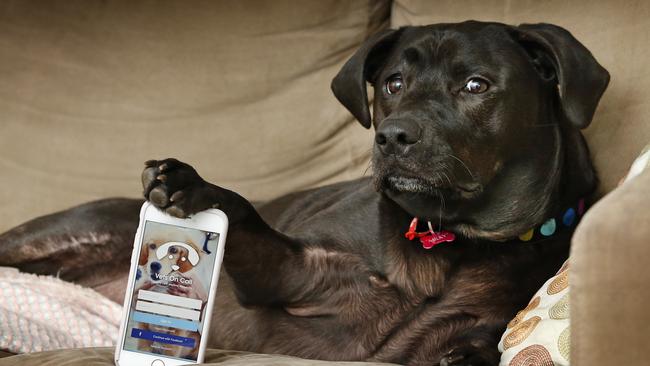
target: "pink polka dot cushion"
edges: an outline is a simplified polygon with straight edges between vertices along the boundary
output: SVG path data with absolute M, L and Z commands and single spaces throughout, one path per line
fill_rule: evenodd
M 48 276 L 39 276 L 20 272 L 14 268 L 0 267 L 0 350 L 6 350 L 15 353 L 25 353 L 69 348 L 107 346 L 113 345 L 118 332 L 121 313 L 121 306 L 109 300 L 92 290 Z

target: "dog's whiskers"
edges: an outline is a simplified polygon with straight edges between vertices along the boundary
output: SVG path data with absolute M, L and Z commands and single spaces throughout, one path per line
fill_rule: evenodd
M 454 174 L 452 173 L 450 168 L 446 163 L 442 162 L 440 162 L 438 166 L 438 169 L 442 175 L 447 181 L 448 182 L 450 187 L 454 185 L 453 184 L 452 181 L 447 173 L 450 172 L 448 173 Z M 439 179 L 442 181 L 442 178 Z
M 452 154 L 445 154 L 448 156 L 458 161 L 466 170 L 469 174 L 472 180 L 473 179 L 474 181 L 475 177 L 474 174 L 472 172 L 466 164 L 459 158 Z
M 452 185 L 453 186 L 451 179 L 449 177 L 445 171 L 442 172 L 443 175 L 447 180 L 451 188 Z
M 369 161 L 365 169 L 362 174 L 362 177 L 365 177 L 367 173 L 370 169 L 372 165 L 371 161 L 370 163 Z
M 445 204 L 444 197 L 440 192 L 436 192 L 436 196 L 440 198 L 441 203 L 439 206 L 439 214 L 438 231 L 441 231 L 442 229 L 442 217 Z
M 444 197 L 441 193 L 440 198 L 441 196 L 441 206 L 439 212 L 439 231 L 443 230 L 442 229 L 442 217 L 445 206 L 445 202 Z
M 369 159 L 366 167 L 362 174 L 362 177 L 365 177 L 367 173 L 371 168 L 373 164 L 372 163 L 372 159 Z M 370 149 L 369 149 L 363 154 L 367 153 L 371 153 L 372 152 L 372 148 Z

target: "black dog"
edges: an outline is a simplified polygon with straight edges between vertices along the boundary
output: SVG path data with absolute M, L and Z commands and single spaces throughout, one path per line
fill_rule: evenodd
M 202 180 L 191 166 L 173 159 L 147 162 L 143 173 L 144 197 L 173 216 L 184 217 L 211 207 L 219 207 L 228 214 L 231 224 L 224 263 L 227 274 L 219 292 L 210 346 L 333 360 L 372 360 L 413 364 L 458 365 L 497 365 L 499 357 L 496 344 L 506 324 L 566 259 L 573 223 L 545 237 L 538 227 L 591 193 L 597 182 L 580 129 L 588 125 L 610 77 L 585 47 L 562 28 L 546 24 L 511 26 L 494 23 L 469 22 L 387 30 L 370 38 L 346 64 L 332 82 L 333 93 L 367 129 L 371 124 L 365 82 L 374 85 L 374 180 L 362 179 L 289 195 L 256 209 L 240 195 Z M 140 201 L 115 199 L 90 203 L 64 212 L 36 219 L 0 236 L 0 262 L 36 273 L 59 273 L 61 277 L 96 288 L 114 298 L 121 299 Z M 428 250 L 403 236 L 414 216 L 432 223 L 432 229 L 453 232 L 457 238 Z M 534 237 L 520 238 L 534 227 Z

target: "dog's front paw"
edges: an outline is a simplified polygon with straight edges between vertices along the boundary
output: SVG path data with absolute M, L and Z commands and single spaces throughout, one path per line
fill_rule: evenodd
M 170 158 L 162 160 L 150 160 L 146 162 L 142 175 L 143 193 L 145 198 L 155 206 L 176 217 L 184 218 L 206 209 L 218 206 L 210 185 L 201 178 L 193 167 L 176 159 Z
M 439 365 L 442 366 L 496 366 L 499 364 L 500 354 L 497 349 L 493 349 L 492 347 L 482 347 L 482 348 L 471 346 L 464 346 L 455 348 L 449 352 L 440 360 Z

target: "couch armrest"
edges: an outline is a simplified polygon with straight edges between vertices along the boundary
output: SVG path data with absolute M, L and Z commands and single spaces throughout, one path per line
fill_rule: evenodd
M 650 169 L 642 174 L 611 192 L 590 209 L 577 229 L 572 242 L 570 275 L 571 291 L 571 364 L 577 366 L 650 365 L 650 349 L 648 345 L 650 330 Z

